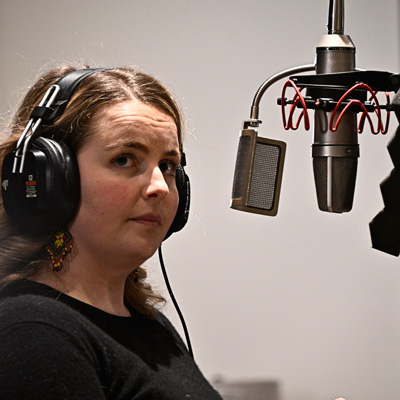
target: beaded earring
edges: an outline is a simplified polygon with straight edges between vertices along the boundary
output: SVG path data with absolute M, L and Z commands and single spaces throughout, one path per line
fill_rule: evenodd
M 50 239 L 45 248 L 49 254 L 51 261 L 53 265 L 53 271 L 58 272 L 62 270 L 63 266 L 63 262 L 67 254 L 71 252 L 72 248 L 72 236 L 66 228 L 65 230 L 60 230 Z

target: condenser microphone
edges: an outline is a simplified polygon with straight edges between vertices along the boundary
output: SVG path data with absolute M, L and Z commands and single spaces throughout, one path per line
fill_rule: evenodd
M 231 208 L 248 212 L 273 216 L 277 214 L 286 147 L 285 143 L 280 141 L 259 137 L 256 129 L 250 125 L 255 121 L 244 121 L 242 129 L 240 133 L 239 145 L 235 168 L 231 204 Z
M 355 187 L 359 151 L 356 113 L 348 111 L 343 114 L 340 123 L 336 126 L 336 117 L 331 122 L 332 112 L 319 109 L 314 111 L 315 132 L 312 150 L 314 177 L 319 208 L 323 211 L 339 213 L 350 211 L 352 207 Z M 316 73 L 320 74 L 355 71 L 355 47 L 349 36 L 344 35 L 344 0 L 331 0 L 329 10 L 328 34 L 323 36 L 316 50 Z M 332 95 L 328 88 L 308 88 L 307 95 L 316 90 L 311 96 L 321 98 L 331 98 L 337 94 Z

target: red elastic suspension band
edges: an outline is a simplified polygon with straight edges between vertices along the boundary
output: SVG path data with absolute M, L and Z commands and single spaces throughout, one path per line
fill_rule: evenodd
M 304 98 L 301 94 L 301 90 L 304 88 L 299 89 L 295 83 L 291 80 L 288 80 L 285 84 L 282 91 L 282 99 L 281 106 L 282 116 L 284 127 L 287 130 L 291 129 L 296 130 L 298 129 L 301 119 L 304 117 L 305 130 L 310 130 L 310 125 L 307 107 Z M 289 85 L 293 87 L 296 93 L 293 99 L 293 103 L 290 108 L 289 114 L 288 123 L 286 123 L 285 102 L 285 96 L 286 90 Z M 296 109 L 299 103 L 301 103 L 303 109 L 299 116 L 295 125 L 293 125 L 293 116 Z

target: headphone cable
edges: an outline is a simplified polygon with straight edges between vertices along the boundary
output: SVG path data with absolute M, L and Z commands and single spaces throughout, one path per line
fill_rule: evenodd
M 169 281 L 164 263 L 162 254 L 161 245 L 160 245 L 158 249 L 158 252 L 161 268 L 164 278 L 169 294 L 170 297 L 175 307 L 177 313 L 180 319 L 184 332 L 189 353 L 194 360 L 194 357 L 190 339 L 188 330 L 182 313 L 179 307 L 174 295 L 171 287 Z

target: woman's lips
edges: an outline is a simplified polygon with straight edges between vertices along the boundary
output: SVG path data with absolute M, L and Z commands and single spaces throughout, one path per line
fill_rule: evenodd
M 161 219 L 159 216 L 152 214 L 143 214 L 145 215 L 138 216 L 132 219 L 132 220 L 136 222 L 144 225 L 157 227 L 161 225 Z

